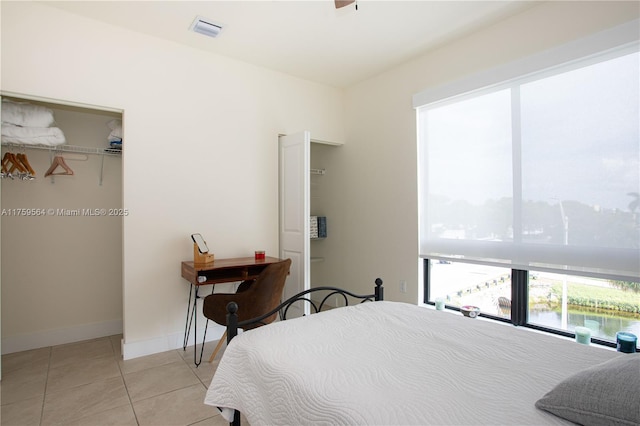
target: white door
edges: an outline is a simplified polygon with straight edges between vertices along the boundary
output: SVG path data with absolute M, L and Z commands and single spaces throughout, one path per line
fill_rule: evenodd
M 280 258 L 291 258 L 292 262 L 289 276 L 286 283 L 283 297 L 286 299 L 300 292 L 310 288 L 310 252 L 309 229 L 310 201 L 309 193 L 310 189 L 310 132 L 307 131 L 290 135 L 279 137 L 279 230 Z M 291 308 L 287 314 L 288 318 L 309 314 L 309 307 L 305 303 L 303 307 Z

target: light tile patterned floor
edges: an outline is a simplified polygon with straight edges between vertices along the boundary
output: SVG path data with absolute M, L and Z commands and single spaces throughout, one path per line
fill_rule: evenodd
M 1 426 L 17 425 L 22 426 L 78 425 L 87 426 L 119 425 L 184 426 L 188 425 L 209 426 L 227 424 L 215 408 L 203 403 L 205 394 L 218 362 L 210 364 L 206 361 L 216 342 L 207 343 L 202 364 L 196 369 L 193 360 L 193 347 L 123 361 L 120 350 L 121 335 L 104 338 L 4 355 L 2 359 L 3 376 L 0 385 L 1 416 L 0 421 Z

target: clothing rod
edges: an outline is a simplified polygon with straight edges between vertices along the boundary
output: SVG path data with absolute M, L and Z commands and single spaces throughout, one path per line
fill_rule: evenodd
M 94 154 L 114 156 L 121 156 L 122 152 L 119 150 L 111 148 L 104 148 L 86 147 L 70 145 L 47 146 L 39 145 L 34 145 L 11 143 L 2 143 L 2 146 L 11 147 L 21 149 L 34 149 L 47 150 L 54 153 L 57 152 L 67 152 L 87 154 Z
M 319 175 L 324 175 L 325 173 L 325 169 L 310 169 L 310 173 L 312 174 Z

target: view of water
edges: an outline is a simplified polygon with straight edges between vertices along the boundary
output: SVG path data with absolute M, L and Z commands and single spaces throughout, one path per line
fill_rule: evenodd
M 640 319 L 636 319 L 622 316 L 616 316 L 612 314 L 605 314 L 586 311 L 582 312 L 572 309 L 568 314 L 568 322 L 567 331 L 574 331 L 576 326 L 584 326 L 591 329 L 592 337 L 597 337 L 606 340 L 616 341 L 616 332 L 621 331 L 630 332 L 640 337 Z M 557 329 L 562 329 L 562 315 L 560 311 L 529 311 L 529 322 L 535 324 Z
M 510 310 L 500 306 L 499 299 L 508 301 L 511 296 L 510 270 L 506 268 L 460 263 L 431 263 L 431 296 L 433 301 L 437 297 L 445 298 L 447 304 L 456 306 L 471 305 L 480 307 L 481 311 L 495 316 L 510 317 Z M 590 328 L 592 337 L 615 342 L 617 332 L 622 331 L 630 332 L 640 337 L 640 316 L 637 315 L 584 307 L 568 306 L 566 327 L 563 327 L 562 314 L 557 302 L 550 304 L 545 302 L 553 282 L 559 279 L 557 274 L 535 273 L 535 280 L 529 289 L 530 293 L 530 300 L 536 300 L 530 309 L 528 322 L 549 328 L 573 332 L 578 325 Z M 566 277 L 572 282 L 597 287 L 608 287 L 608 281 L 582 277 Z

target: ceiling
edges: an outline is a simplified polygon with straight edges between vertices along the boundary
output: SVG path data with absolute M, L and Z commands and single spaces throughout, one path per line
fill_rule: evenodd
M 337 10 L 332 0 L 266 1 L 47 1 L 46 4 L 121 27 L 282 72 L 297 77 L 337 87 L 345 87 L 369 78 L 439 46 L 529 8 L 536 1 L 434 1 L 358 0 L 356 9 L 354 5 Z M 217 38 L 210 38 L 188 30 L 197 15 L 223 25 L 223 30 Z

